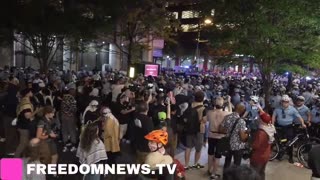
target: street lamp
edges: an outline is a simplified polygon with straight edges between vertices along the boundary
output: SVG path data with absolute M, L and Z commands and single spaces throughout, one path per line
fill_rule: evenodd
M 208 18 L 204 20 L 205 25 L 207 25 L 212 24 L 212 20 Z

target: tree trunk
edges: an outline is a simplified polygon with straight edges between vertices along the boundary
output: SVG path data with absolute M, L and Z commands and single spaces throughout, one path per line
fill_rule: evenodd
M 129 41 L 128 47 L 127 62 L 127 74 L 129 74 L 130 67 L 132 64 L 132 55 L 133 45 L 133 41 L 131 38 Z
M 265 103 L 266 107 L 265 111 L 269 113 L 270 113 L 271 109 L 270 103 L 269 101 L 270 99 L 272 86 L 271 73 L 266 73 L 268 74 L 261 73 L 261 75 L 263 83 L 263 92 L 265 95 Z
M 39 59 L 40 69 L 40 73 L 47 73 L 48 71 L 48 67 L 47 60 L 41 59 Z
M 293 83 L 293 81 L 292 72 L 289 72 L 288 75 L 288 82 L 286 90 L 287 88 L 287 92 L 289 92 L 291 90 Z

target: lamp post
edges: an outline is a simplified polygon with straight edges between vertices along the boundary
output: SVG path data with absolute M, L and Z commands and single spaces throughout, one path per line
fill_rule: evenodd
M 200 50 L 199 48 L 200 42 L 207 42 L 206 40 L 202 41 L 200 40 L 201 36 L 201 34 L 202 24 L 206 25 L 212 25 L 212 19 L 208 18 L 207 18 L 205 19 L 204 19 L 203 23 L 200 22 L 199 25 L 197 39 L 196 49 L 195 56 L 194 60 L 197 61 L 198 61 L 198 60 L 200 56 Z

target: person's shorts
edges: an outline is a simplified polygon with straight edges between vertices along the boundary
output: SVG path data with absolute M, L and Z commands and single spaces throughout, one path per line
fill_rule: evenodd
M 58 154 L 57 149 L 56 143 L 52 140 L 53 141 L 49 141 L 48 143 L 51 156 L 54 155 Z
M 190 135 L 191 134 L 186 135 L 186 146 L 187 148 L 191 148 L 195 147 L 196 152 L 200 152 L 202 148 L 203 144 L 204 134 L 200 133 L 196 133 L 198 134 L 194 134 Z
M 217 152 L 217 144 L 218 144 L 220 139 L 210 138 L 208 138 L 208 155 L 215 156 L 215 158 L 220 158 L 222 157 L 220 153 Z

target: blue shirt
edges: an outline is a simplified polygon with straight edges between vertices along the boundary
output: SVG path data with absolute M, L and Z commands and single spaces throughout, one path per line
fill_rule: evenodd
M 312 116 L 311 122 L 314 123 L 320 123 L 320 109 L 316 108 L 314 108 L 314 110 L 313 108 L 311 112 Z
M 305 122 L 309 121 L 308 120 L 308 114 L 310 111 L 310 109 L 306 106 L 304 105 L 300 107 L 296 107 L 297 110 Z M 296 124 L 301 124 L 301 122 L 297 119 L 295 119 L 294 122 Z
M 300 118 L 301 118 L 301 116 L 297 110 L 292 106 L 289 106 L 289 107 L 285 109 L 281 108 L 276 108 L 273 113 L 273 117 L 274 115 L 276 118 L 277 123 L 281 126 L 286 126 L 291 125 L 294 121 L 295 119 Z

